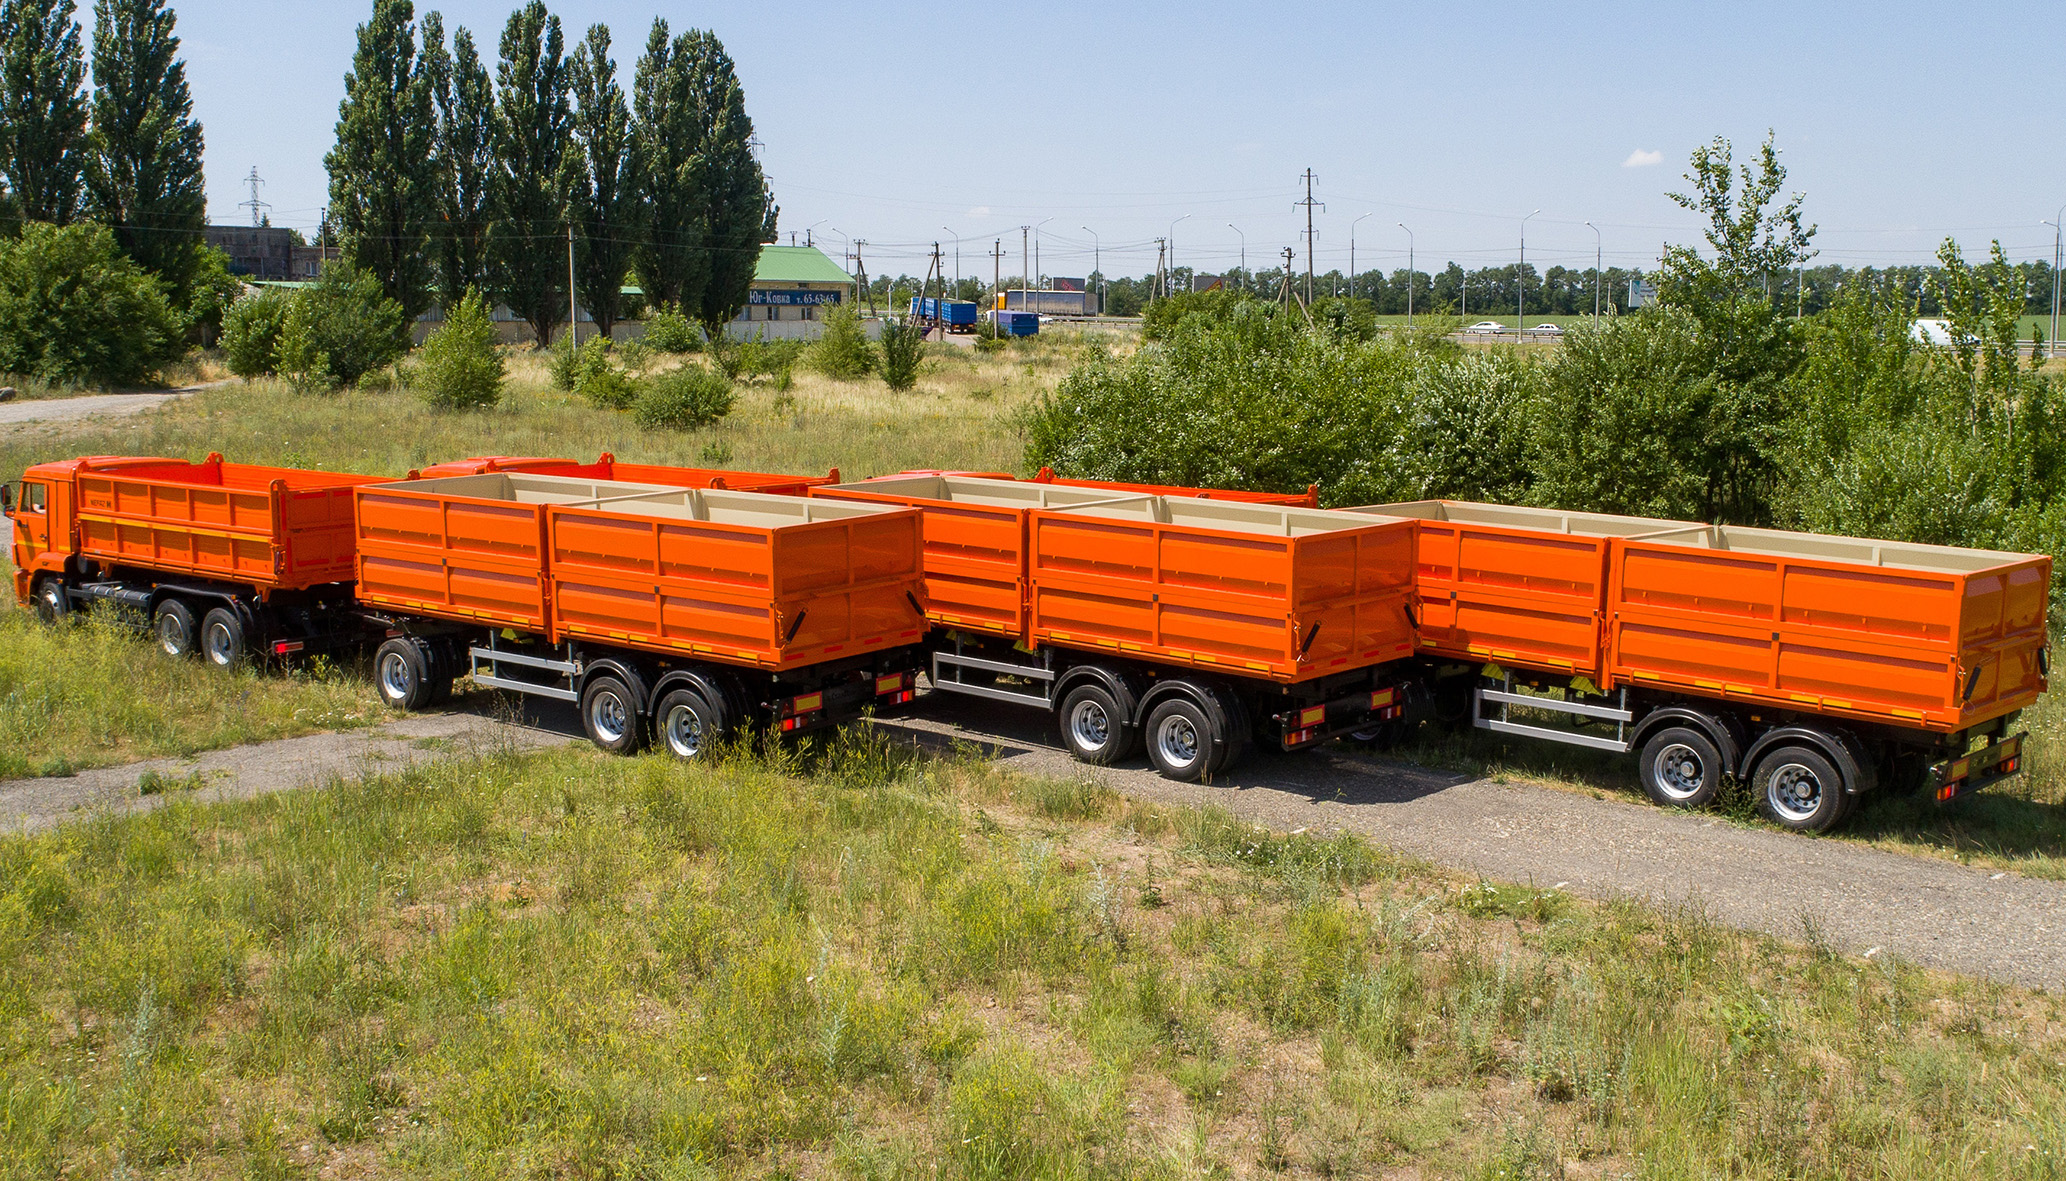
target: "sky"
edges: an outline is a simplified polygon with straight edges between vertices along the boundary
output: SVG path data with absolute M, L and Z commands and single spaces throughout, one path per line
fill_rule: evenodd
M 1770 129 L 1818 234 L 1819 261 L 1855 266 L 1927 262 L 1946 236 L 1977 256 L 1997 237 L 2014 259 L 2051 258 L 2055 212 L 2066 202 L 2066 153 L 2059 150 L 2061 11 L 2053 4 L 1780 3 L 1474 4 L 822 3 L 806 0 L 694 5 L 638 0 L 556 0 L 570 45 L 589 24 L 607 23 L 626 85 L 654 16 L 715 31 L 735 60 L 780 213 L 780 242 L 808 235 L 837 260 L 859 238 L 870 273 L 921 273 L 936 240 L 951 274 L 1019 273 L 1025 226 L 1037 225 L 1043 275 L 1140 274 L 1154 269 L 1157 238 L 1172 238 L 1175 264 L 1207 271 L 1272 265 L 1293 245 L 1304 268 L 1303 172 L 1312 170 L 1317 270 L 1378 267 L 1405 266 L 1410 242 L 1419 269 L 1505 265 L 1522 246 L 1535 266 L 1649 265 L 1665 243 L 1698 243 L 1701 223 L 1672 203 L 1692 148 L 1722 135 L 1745 160 Z M 197 114 L 204 126 L 211 221 L 248 221 L 246 174 L 256 167 L 274 224 L 313 227 L 328 194 L 324 165 L 365 0 L 174 0 Z M 436 6 L 491 54 L 515 0 L 451 0 Z

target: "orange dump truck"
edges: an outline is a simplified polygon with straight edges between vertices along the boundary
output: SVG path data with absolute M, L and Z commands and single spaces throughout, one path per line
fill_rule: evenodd
M 1426 501 L 1351 510 L 1419 520 L 1415 591 L 1420 649 L 1435 699 L 1454 702 L 1477 726 L 1516 735 L 1637 754 L 1639 777 L 1653 799 L 1682 807 L 1708 804 L 1728 775 L 1750 782 L 1761 811 L 1783 826 L 1820 831 L 1839 821 L 1857 795 L 1884 782 L 1918 783 L 1945 800 L 2017 772 L 2024 743 L 2013 722 L 2046 688 L 2049 557 L 1509 506 Z
M 915 506 L 924 512 L 924 568 L 933 635 L 930 678 L 936 689 L 1051 709 L 1070 753 L 1089 763 L 1111 763 L 1146 745 L 1149 760 L 1166 776 L 1189 781 L 1227 769 L 1256 738 L 1285 750 L 1308 746 L 1336 734 L 1374 731 L 1400 716 L 1413 637 L 1410 613 L 1413 523 L 1292 506 L 1126 492 L 1121 488 L 929 474 L 812 488 L 810 497 Z
M 215 665 L 232 666 L 254 651 L 285 654 L 357 641 L 359 629 L 350 591 L 355 562 L 351 491 L 377 478 L 228 463 L 214 453 L 200 463 L 152 457 L 89 457 L 37 465 L 26 470 L 12 514 L 15 596 L 52 620 L 86 604 L 106 601 L 148 617 L 158 643 L 171 656 L 198 652 Z
M 421 469 L 419 475 L 425 478 L 497 472 L 516 472 L 650 484 L 686 488 L 709 488 L 803 496 L 809 487 L 841 482 L 838 469 L 817 477 L 743 471 L 619 463 L 612 453 L 605 452 L 593 463 L 584 464 L 571 459 L 542 457 L 476 457 L 443 463 Z
M 589 737 L 608 751 L 634 751 L 651 732 L 675 754 L 688 757 L 744 724 L 763 722 L 789 732 L 850 718 L 872 703 L 909 700 L 916 646 L 924 640 L 919 514 L 914 510 L 787 496 L 506 471 L 397 482 L 357 489 L 358 604 L 391 632 L 375 656 L 376 682 L 389 703 L 408 709 L 436 699 L 462 670 L 484 685 L 577 703 Z

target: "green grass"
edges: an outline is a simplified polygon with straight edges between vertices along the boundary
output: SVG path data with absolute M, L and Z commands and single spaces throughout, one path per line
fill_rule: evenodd
M 1451 877 L 1345 837 L 1270 835 L 1221 813 L 1129 806 L 1096 786 L 1017 779 L 968 760 L 922 761 L 887 745 L 854 740 L 809 755 L 737 756 L 708 769 L 583 751 L 479 755 L 242 803 L 193 803 L 0 842 L 0 1176 L 1163 1177 L 1412 1175 L 1462 1177 L 1633 1176 L 2057 1176 L 2066 1163 L 2066 1016 L 2056 999 L 1726 931 L 1697 915 Z
M 382 720 L 382 709 L 364 676 L 323 664 L 285 675 L 253 669 L 224 674 L 197 661 L 173 661 L 158 654 L 135 629 L 106 615 L 55 628 L 45 627 L 10 603 L 0 609 L 0 780 L 70 772 L 161 756 L 176 755 L 324 730 L 350 729 Z

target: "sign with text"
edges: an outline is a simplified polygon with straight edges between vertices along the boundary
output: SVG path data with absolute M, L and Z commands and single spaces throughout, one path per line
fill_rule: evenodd
M 783 289 L 770 289 L 754 288 L 749 290 L 748 304 L 752 306 L 818 306 L 842 303 L 842 294 L 839 290 Z

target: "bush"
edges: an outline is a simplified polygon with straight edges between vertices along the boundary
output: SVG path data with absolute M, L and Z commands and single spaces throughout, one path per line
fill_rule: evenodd
M 725 417 L 733 409 L 735 398 L 731 382 L 720 374 L 698 365 L 690 364 L 661 374 L 650 381 L 635 405 L 636 422 L 645 429 L 692 430 L 713 424 Z
M 1223 289 L 1202 292 L 1182 292 L 1150 303 L 1142 314 L 1142 338 L 1151 341 L 1167 338 L 1179 323 L 1194 315 L 1213 323 L 1226 323 L 1232 316 L 1235 308 L 1244 303 L 1255 302 L 1247 293 Z
M 580 376 L 575 392 L 598 408 L 617 410 L 630 409 L 639 399 L 640 385 L 624 371 L 606 363 L 601 366 L 586 369 Z
M 123 255 L 107 227 L 84 223 L 61 227 L 31 222 L 22 225 L 19 238 L 0 240 L 0 372 L 19 374 L 52 384 L 135 385 L 150 381 L 162 366 L 183 355 L 185 326 L 156 280 Z
M 610 369 L 609 342 L 599 336 L 593 337 L 576 348 L 571 334 L 563 334 L 551 348 L 548 361 L 548 372 L 552 385 L 558 389 L 577 392 L 591 373 Z
M 893 391 L 909 390 L 915 385 L 924 349 L 924 329 L 916 324 L 900 320 L 886 324 L 881 336 L 882 370 L 885 381 Z
M 451 310 L 444 325 L 430 336 L 423 347 L 420 372 L 413 380 L 432 406 L 449 409 L 491 408 L 500 401 L 506 366 L 497 347 L 496 332 L 488 309 L 478 291 L 469 289 L 457 308 Z
M 791 370 L 804 354 L 808 346 L 807 341 L 788 339 L 774 340 L 754 339 L 739 343 L 737 365 L 741 373 L 753 376 L 779 377 Z
M 678 305 L 662 304 L 655 307 L 646 318 L 643 339 L 647 346 L 658 352 L 680 354 L 694 353 L 702 347 L 701 333 L 682 312 Z
M 803 359 L 808 366 L 836 380 L 857 380 L 868 375 L 874 368 L 875 356 L 856 312 L 847 305 L 833 305 L 826 310 L 823 334 L 805 350 Z
M 339 388 L 355 385 L 364 373 L 390 365 L 409 350 L 409 327 L 400 305 L 385 295 L 376 276 L 337 261 L 325 267 L 322 277 L 294 299 L 279 341 L 279 371 L 303 388 Z
M 235 300 L 224 313 L 221 341 L 231 372 L 246 379 L 277 373 L 279 365 L 279 343 L 295 298 L 291 290 L 267 288 Z

